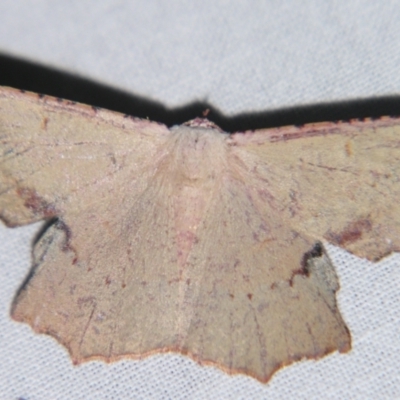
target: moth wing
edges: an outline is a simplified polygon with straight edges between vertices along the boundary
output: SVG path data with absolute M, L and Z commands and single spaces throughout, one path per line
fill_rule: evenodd
M 35 331 L 51 334 L 68 348 L 75 363 L 94 356 L 109 359 L 130 355 L 138 357 L 146 353 L 175 345 L 176 314 L 179 310 L 177 285 L 179 273 L 177 266 L 173 220 L 169 199 L 173 197 L 173 186 L 162 184 L 157 176 L 159 165 L 169 151 L 164 145 L 170 140 L 170 132 L 165 126 L 142 120 L 126 118 L 119 114 L 69 102 L 8 89 L 1 89 L 0 98 L 1 145 L 2 161 L 0 172 L 0 216 L 11 226 L 21 225 L 46 218 L 56 217 L 34 244 L 32 270 L 16 296 L 11 312 L 14 319 L 29 323 Z
M 300 128 L 292 127 L 259 131 L 233 135 L 230 140 L 229 172 L 225 175 L 219 191 L 199 233 L 197 252 L 192 253 L 193 264 L 189 270 L 201 277 L 201 291 L 195 294 L 188 290 L 186 302 L 195 306 L 187 336 L 187 350 L 204 362 L 216 363 L 231 372 L 245 372 L 265 382 L 277 368 L 304 357 L 317 358 L 334 350 L 345 351 L 350 349 L 350 334 L 338 310 L 335 294 L 339 287 L 338 277 L 320 241 L 327 240 L 361 257 L 376 260 L 400 248 L 400 208 L 397 199 L 400 194 L 400 121 L 387 118 L 378 121 L 332 124 L 316 124 Z M 194 267 L 203 254 L 209 256 L 198 270 Z
M 238 147 L 255 156 L 248 158 L 247 168 L 256 168 L 255 175 L 265 182 L 265 191 L 269 194 L 271 203 L 292 228 L 298 232 L 318 240 L 324 239 L 358 256 L 372 260 L 377 260 L 393 252 L 400 250 L 400 204 L 397 200 L 400 194 L 400 119 L 383 118 L 379 120 L 369 120 L 335 124 L 331 123 L 311 124 L 299 128 L 295 127 L 256 131 L 237 139 L 244 145 Z
M 0 170 L 0 215 L 9 226 L 21 225 L 47 218 L 64 215 L 66 211 L 77 212 L 85 208 L 88 203 L 96 201 L 96 196 L 111 180 L 130 172 L 133 186 L 143 179 L 146 171 L 151 174 L 154 161 L 160 143 L 164 140 L 168 130 L 165 126 L 138 119 L 125 118 L 120 114 L 50 97 L 27 93 L 8 88 L 0 88 L 0 150 L 2 158 Z M 127 156 L 132 160 L 127 171 L 124 167 Z
M 187 275 L 184 281 L 188 282 L 183 303 L 188 308 L 183 352 L 188 353 L 201 362 L 215 364 L 231 373 L 246 373 L 264 382 L 268 381 L 274 372 L 281 367 L 303 358 L 318 358 L 335 350 L 346 351 L 350 350 L 350 335 L 337 307 L 335 294 L 339 286 L 335 271 L 328 257 L 319 244 L 307 235 L 300 235 L 287 224 L 265 196 L 256 192 L 266 186 L 244 168 L 238 173 L 240 163 L 232 168 L 235 172 L 226 176 L 211 204 L 207 216 L 198 230 L 197 243 L 188 260 Z

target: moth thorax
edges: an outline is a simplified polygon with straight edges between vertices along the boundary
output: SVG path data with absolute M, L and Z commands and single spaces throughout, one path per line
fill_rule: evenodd
M 175 130 L 177 135 L 176 150 L 176 167 L 183 179 L 194 180 L 205 180 L 214 179 L 215 175 L 221 171 L 226 159 L 226 148 L 225 135 L 217 131 L 203 128 L 181 127 Z

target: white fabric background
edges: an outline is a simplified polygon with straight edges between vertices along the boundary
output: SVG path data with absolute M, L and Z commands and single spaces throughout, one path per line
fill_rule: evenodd
M 208 0 L 188 2 L 84 0 L 54 1 L 2 0 L 0 4 L 0 51 L 33 60 L 106 83 L 171 107 L 181 106 L 196 100 L 205 100 L 228 116 L 243 112 L 266 111 L 285 107 L 400 93 L 400 2 L 350 1 L 250 1 Z M 110 364 L 91 362 L 77 367 L 72 365 L 65 349 L 49 336 L 34 334 L 28 326 L 14 322 L 9 318 L 9 308 L 16 291 L 30 268 L 30 244 L 39 225 L 9 230 L 0 224 L 0 399 L 181 399 L 188 398 L 203 399 L 258 398 L 335 399 L 400 398 L 400 255 L 393 255 L 376 264 L 361 260 L 330 246 L 329 250 L 342 284 L 338 297 L 341 311 L 352 333 L 353 349 L 349 354 L 333 354 L 318 361 L 302 361 L 279 371 L 267 385 L 242 375 L 230 376 L 215 368 L 199 366 L 187 358 L 172 354 L 155 356 L 139 361 L 126 361 Z

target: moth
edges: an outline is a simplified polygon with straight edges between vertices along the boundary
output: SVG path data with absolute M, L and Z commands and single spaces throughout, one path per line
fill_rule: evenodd
M 212 364 L 230 373 L 244 373 L 266 383 L 280 367 L 304 358 L 318 358 L 334 351 L 347 352 L 351 347 L 351 336 L 338 308 L 335 295 L 339 288 L 337 275 L 323 245 L 328 242 L 374 262 L 400 249 L 400 132 L 400 120 L 393 118 L 284 127 L 228 134 L 206 119 L 196 119 L 170 129 L 161 124 L 68 101 L 7 88 L 0 88 L 0 217 L 10 228 L 44 220 L 48 223 L 34 246 L 32 269 L 12 303 L 11 318 L 29 324 L 35 332 L 50 334 L 67 348 L 74 363 L 96 359 L 111 361 L 127 358 L 140 358 L 154 353 L 175 352 L 185 354 L 202 364 Z

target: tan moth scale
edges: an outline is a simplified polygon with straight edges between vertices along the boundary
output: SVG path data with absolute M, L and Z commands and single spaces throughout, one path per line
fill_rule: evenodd
M 265 383 L 279 367 L 304 358 L 318 358 L 334 351 L 347 352 L 351 346 L 350 334 L 339 312 L 335 296 L 339 286 L 335 270 L 324 249 L 323 242 L 328 241 L 360 257 L 375 261 L 400 249 L 400 138 L 400 120 L 389 118 L 338 123 L 323 123 L 227 134 L 206 119 L 197 119 L 170 129 L 163 125 L 71 102 L 0 87 L 0 217 L 9 226 L 19 226 L 45 219 L 49 225 L 34 246 L 32 271 L 14 299 L 11 314 L 15 320 L 29 323 L 35 332 L 50 334 L 67 348 L 75 364 L 94 359 L 113 361 L 123 358 L 140 358 L 150 354 L 170 351 L 186 354 L 201 364 L 212 364 L 230 373 L 245 373 Z

